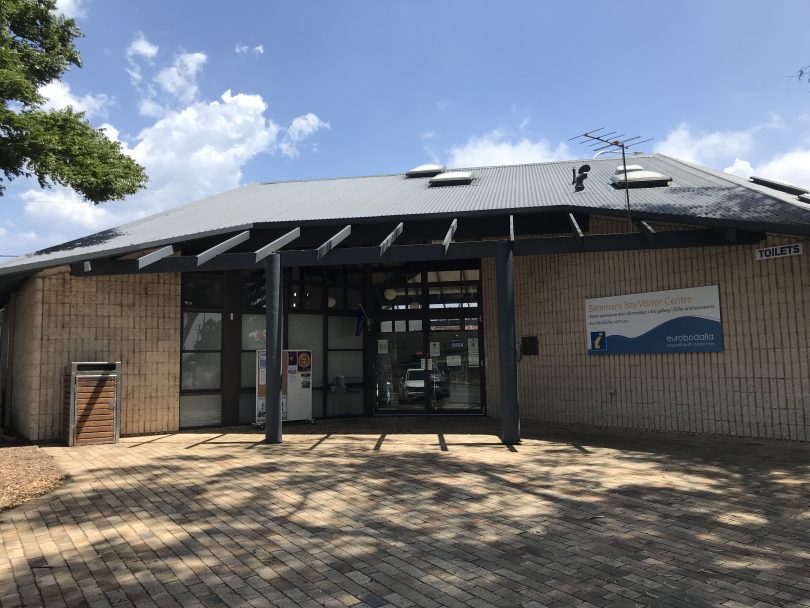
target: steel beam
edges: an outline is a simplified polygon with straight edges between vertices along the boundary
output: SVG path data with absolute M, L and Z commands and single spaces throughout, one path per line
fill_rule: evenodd
M 723 246 L 759 243 L 766 235 L 760 232 L 737 231 L 731 234 L 720 230 L 680 230 L 657 232 L 651 241 L 642 233 L 630 233 L 599 235 L 586 235 L 581 239 L 574 236 L 519 239 L 513 243 L 515 256 L 571 253 Z M 506 240 L 455 242 L 447 252 L 442 244 L 393 245 L 386 250 L 385 257 L 386 261 L 399 263 L 456 259 L 475 259 L 495 256 L 497 247 Z M 366 246 L 333 250 L 326 258 L 318 258 L 316 249 L 279 251 L 282 266 L 290 267 L 303 266 L 376 263 L 380 261 L 379 246 Z M 91 271 L 85 271 L 82 263 L 72 264 L 72 274 L 79 276 L 134 274 L 141 272 L 137 260 L 117 260 L 111 261 L 93 260 Z M 229 270 L 259 268 L 263 265 L 257 262 L 255 253 L 222 253 L 206 264 L 205 270 Z M 160 260 L 149 266 L 145 272 L 191 272 L 197 270 L 196 256 L 175 256 Z M 279 239 L 266 247 L 274 246 Z
M 637 223 L 642 233 L 648 241 L 652 242 L 656 236 L 656 232 L 649 224 L 649 223 L 643 220 L 638 220 Z
M 457 229 L 458 223 L 458 219 L 453 219 L 445 236 L 442 243 L 445 253 L 446 253 L 449 247 L 453 240 L 454 235 Z
M 266 245 L 255 252 L 255 262 L 258 263 L 265 259 L 268 256 L 276 252 L 296 239 L 300 236 L 301 228 L 297 227 Z
M 575 217 L 572 213 L 568 213 L 568 218 L 573 230 L 575 231 L 579 239 L 584 239 L 584 234 Z
M 174 251 L 173 245 L 168 245 L 153 252 L 137 258 L 137 265 L 139 270 L 140 270 L 166 257 L 173 255 Z
M 404 229 L 404 223 L 400 222 L 388 236 L 380 243 L 379 247 L 380 251 L 379 255 L 382 256 L 395 242 L 399 236 L 403 233 Z
M 316 249 L 316 259 L 320 260 L 322 258 L 339 245 L 343 241 L 351 235 L 351 225 L 347 225 Z
M 220 243 L 197 255 L 197 266 L 204 264 L 216 257 L 216 256 L 229 250 L 244 242 L 250 238 L 250 231 L 246 230 Z
M 266 306 L 266 358 L 265 443 L 277 444 L 282 443 L 281 376 L 282 296 L 282 284 L 281 261 L 279 253 L 274 253 L 267 256 L 264 263 L 265 270 Z
M 503 443 L 508 445 L 520 443 L 520 412 L 517 387 L 517 346 L 515 332 L 515 314 L 513 272 L 513 243 L 501 242 L 495 255 L 496 267 L 497 307 L 499 342 L 501 401 L 500 406 L 502 422 L 501 438 Z

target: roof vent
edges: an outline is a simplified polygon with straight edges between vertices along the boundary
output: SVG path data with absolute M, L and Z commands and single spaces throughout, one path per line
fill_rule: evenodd
M 434 164 L 422 164 L 406 172 L 406 177 L 432 177 L 444 172 L 446 168 L 444 165 Z
M 781 180 L 765 178 L 756 176 L 751 176 L 750 181 L 756 184 L 790 194 L 799 195 L 810 193 L 807 189 Z
M 627 165 L 626 169 L 628 173 L 632 172 L 641 171 L 645 170 L 641 165 Z M 615 174 L 618 175 L 624 173 L 624 166 L 620 166 L 615 168 Z
M 473 178 L 471 173 L 467 171 L 451 171 L 438 174 L 430 179 L 430 186 L 440 186 L 455 185 L 470 184 Z
M 670 181 L 672 181 L 672 177 L 654 171 L 646 170 L 642 167 L 638 165 L 628 165 L 626 175 L 621 167 L 617 168 L 615 175 L 611 176 L 611 181 L 614 187 L 620 188 L 624 188 L 626 183 L 629 188 L 640 188 L 663 187 L 667 186 Z

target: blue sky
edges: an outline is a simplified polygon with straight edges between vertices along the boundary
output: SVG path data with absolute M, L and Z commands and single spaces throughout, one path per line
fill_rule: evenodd
M 85 64 L 43 90 L 51 105 L 84 109 L 93 125 L 103 127 L 149 170 L 150 188 L 126 201 L 93 206 L 63 187 L 44 192 L 28 182 L 15 181 L 0 202 L 0 254 L 22 254 L 250 182 L 400 172 L 430 160 L 456 167 L 588 158 L 588 149 L 565 141 L 580 132 L 602 126 L 654 138 L 643 150 L 657 151 L 745 176 L 757 173 L 810 186 L 810 84 L 789 77 L 810 61 L 806 35 L 810 6 L 806 0 L 756 1 L 577 2 L 445 1 L 304 1 L 58 0 L 59 11 L 76 19 L 86 36 L 78 44 Z

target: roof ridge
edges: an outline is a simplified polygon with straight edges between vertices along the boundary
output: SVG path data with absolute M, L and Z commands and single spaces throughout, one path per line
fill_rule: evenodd
M 473 166 L 447 167 L 446 171 L 469 171 L 479 169 L 497 169 L 534 166 L 584 162 L 604 162 L 617 159 L 605 158 L 598 159 L 576 158 L 570 159 L 521 163 L 499 164 Z M 324 181 L 338 181 L 360 179 L 395 177 L 400 176 L 405 177 L 407 172 L 399 172 L 365 175 L 306 178 L 290 180 L 261 180 L 247 184 L 270 185 L 319 182 Z M 657 156 L 664 156 L 657 153 L 634 154 L 629 158 L 651 158 Z

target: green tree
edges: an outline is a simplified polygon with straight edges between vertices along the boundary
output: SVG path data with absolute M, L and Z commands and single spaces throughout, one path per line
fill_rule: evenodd
M 143 168 L 123 152 L 119 143 L 109 140 L 101 130 L 92 128 L 82 112 L 75 112 L 69 107 L 62 110 L 46 110 L 42 107 L 45 100 L 39 93 L 40 87 L 60 77 L 72 66 L 81 67 L 81 59 L 73 41 L 83 35 L 74 20 L 55 15 L 55 0 L 0 0 L 0 167 L 6 178 L 0 178 L 0 197 L 6 188 L 3 182 L 22 177 L 36 177 L 41 187 L 49 187 L 54 183 L 69 186 L 94 203 L 123 198 L 143 188 L 148 179 Z

